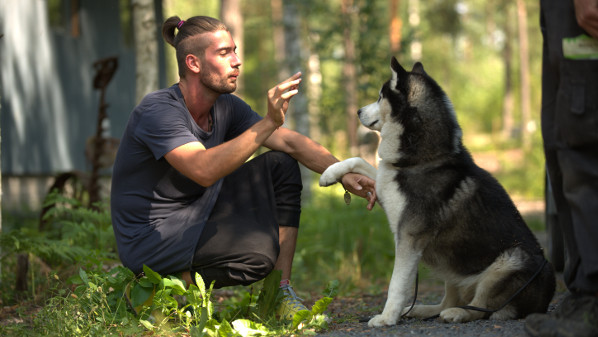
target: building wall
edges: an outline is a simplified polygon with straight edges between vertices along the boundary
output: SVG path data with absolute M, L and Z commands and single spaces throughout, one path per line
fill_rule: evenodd
M 62 172 L 75 170 L 88 171 L 91 167 L 85 156 L 85 145 L 89 137 L 95 135 L 100 93 L 92 84 L 96 72 L 92 64 L 99 59 L 114 56 L 118 57 L 119 66 L 106 91 L 108 121 L 105 125 L 108 136 L 118 138 L 122 135 L 128 117 L 135 104 L 135 58 L 130 21 L 131 15 L 127 14 L 129 0 L 0 0 L 0 33 L 5 35 L 0 41 L 0 90 L 2 146 L 1 155 L 3 206 L 28 204 L 28 200 L 40 200 L 38 193 L 45 190 L 54 176 Z M 156 32 L 160 47 L 160 87 L 165 86 L 165 71 L 162 39 L 159 32 L 162 19 L 161 0 L 156 0 Z

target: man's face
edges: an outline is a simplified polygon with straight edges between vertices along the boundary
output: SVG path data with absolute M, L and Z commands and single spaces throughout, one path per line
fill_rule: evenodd
M 235 91 L 237 86 L 237 79 L 239 75 L 239 69 L 241 62 L 236 53 L 236 46 L 229 32 L 222 30 L 216 32 L 206 33 L 205 36 L 208 42 L 208 46 L 205 50 L 204 58 L 200 58 L 201 65 L 200 76 L 200 80 L 203 85 L 208 88 L 219 94 L 231 93 Z

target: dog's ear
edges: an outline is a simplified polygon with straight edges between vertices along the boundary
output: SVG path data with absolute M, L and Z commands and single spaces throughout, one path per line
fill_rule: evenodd
M 425 71 L 422 63 L 418 62 L 416 62 L 412 69 L 413 74 L 414 73 L 417 73 L 423 75 L 427 75 Z
M 396 90 L 399 80 L 406 78 L 407 74 L 408 74 L 406 70 L 402 67 L 394 56 L 391 59 L 391 71 L 392 69 L 391 88 L 392 90 Z

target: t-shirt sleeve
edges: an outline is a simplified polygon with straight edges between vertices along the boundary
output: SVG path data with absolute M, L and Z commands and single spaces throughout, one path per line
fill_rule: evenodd
M 179 107 L 165 103 L 157 103 L 148 107 L 142 115 L 135 131 L 135 136 L 150 149 L 155 159 L 158 160 L 166 154 L 179 146 L 199 140 L 193 135 L 188 126 L 189 120 L 185 115 L 189 113 Z

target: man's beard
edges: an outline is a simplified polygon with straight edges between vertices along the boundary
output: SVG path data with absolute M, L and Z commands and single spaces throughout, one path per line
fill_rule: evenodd
M 236 81 L 231 83 L 228 76 L 224 78 L 221 78 L 212 74 L 214 73 L 207 73 L 203 72 L 200 79 L 204 86 L 219 94 L 226 94 L 231 93 L 235 91 L 237 87 Z

